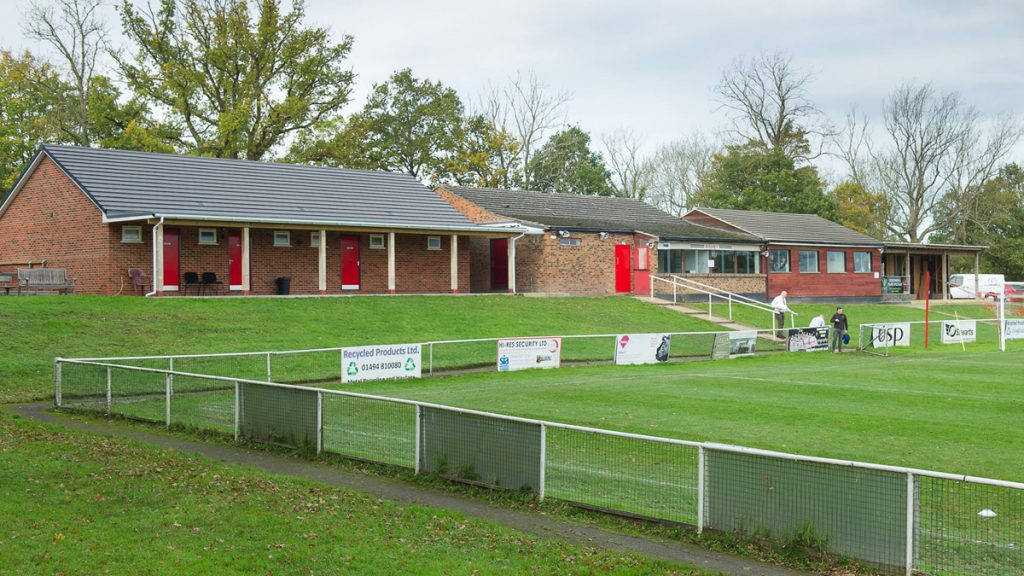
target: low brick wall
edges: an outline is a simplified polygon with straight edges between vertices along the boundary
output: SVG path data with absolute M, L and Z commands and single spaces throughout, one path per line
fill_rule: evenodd
M 720 289 L 760 300 L 766 300 L 766 276 L 762 274 L 675 274 L 677 276 L 712 286 Z M 695 290 L 687 289 L 679 285 L 676 291 L 678 297 L 689 300 L 699 297 L 706 298 L 706 294 Z M 673 296 L 673 287 L 670 283 L 653 281 L 656 296 Z M 660 274 L 656 277 L 668 279 L 671 275 Z

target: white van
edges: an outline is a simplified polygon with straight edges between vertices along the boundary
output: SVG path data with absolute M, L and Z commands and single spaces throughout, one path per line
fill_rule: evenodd
M 979 286 L 975 288 L 975 274 L 955 274 L 950 276 L 949 283 L 949 296 L 954 299 L 964 299 L 985 298 L 994 300 L 1004 294 L 1005 277 L 1001 274 L 978 274 L 977 279 Z

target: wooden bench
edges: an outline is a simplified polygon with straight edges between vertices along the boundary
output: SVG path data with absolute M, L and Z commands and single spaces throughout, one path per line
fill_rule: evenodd
M 10 273 L 0 273 L 0 289 L 3 289 L 5 295 L 9 295 L 12 287 L 16 287 L 14 280 L 14 274 Z
M 52 268 L 21 268 L 16 271 L 18 276 L 17 291 L 19 295 L 24 293 L 55 292 L 62 294 L 75 294 L 75 279 L 68 279 L 66 269 Z

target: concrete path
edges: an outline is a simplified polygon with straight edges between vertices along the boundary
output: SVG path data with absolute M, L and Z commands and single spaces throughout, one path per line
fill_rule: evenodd
M 538 537 L 560 539 L 574 544 L 622 553 L 633 553 L 671 562 L 696 566 L 713 573 L 729 576 L 800 576 L 804 573 L 718 553 L 687 543 L 642 538 L 618 534 L 600 528 L 575 524 L 547 516 L 496 507 L 474 499 L 457 497 L 431 488 L 384 477 L 343 470 L 320 463 L 297 460 L 288 456 L 211 443 L 192 441 L 153 431 L 140 430 L 103 422 L 85 422 L 48 410 L 50 403 L 34 403 L 9 407 L 14 412 L 33 421 L 59 425 L 77 432 L 117 437 L 200 455 L 229 464 L 246 466 L 271 473 L 305 478 L 332 486 L 361 492 L 392 501 L 413 503 L 452 510 L 473 518 L 492 522 Z
M 726 318 L 710 315 L 705 311 L 698 309 L 689 307 L 681 304 L 645 296 L 634 296 L 635 299 L 648 303 L 658 305 L 677 312 L 699 319 L 711 322 L 732 330 L 754 330 L 754 328 L 734 322 Z

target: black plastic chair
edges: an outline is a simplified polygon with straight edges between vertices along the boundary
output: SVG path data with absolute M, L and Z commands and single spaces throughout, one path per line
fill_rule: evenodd
M 200 285 L 205 289 L 211 287 L 215 289 L 215 293 L 219 295 L 220 289 L 224 282 L 219 281 L 215 273 L 213 272 L 202 272 L 202 280 Z
M 187 296 L 189 286 L 197 287 L 200 291 L 200 295 L 202 293 L 203 287 L 200 281 L 198 273 L 194 272 L 184 272 L 184 280 L 182 288 L 182 293 Z

